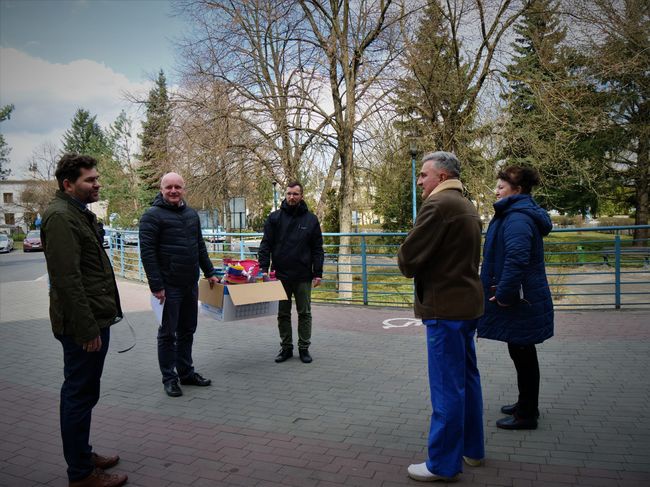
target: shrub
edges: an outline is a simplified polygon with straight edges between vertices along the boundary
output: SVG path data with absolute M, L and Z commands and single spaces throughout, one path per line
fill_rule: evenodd
M 567 215 L 557 215 L 551 217 L 554 227 L 579 227 L 583 225 L 582 217 L 577 215 L 573 216 Z
M 617 217 L 603 217 L 598 219 L 599 226 L 625 226 L 634 225 L 634 219 L 630 217 L 623 217 L 619 216 Z

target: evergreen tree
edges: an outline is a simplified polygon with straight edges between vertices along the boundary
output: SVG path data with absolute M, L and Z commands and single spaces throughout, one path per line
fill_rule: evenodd
M 583 120 L 594 100 L 584 82 L 573 69 L 572 52 L 562 47 L 567 31 L 562 25 L 556 0 L 534 0 L 515 27 L 516 38 L 512 44 L 515 54 L 513 61 L 507 68 L 505 77 L 510 90 L 504 97 L 507 102 L 507 121 L 503 127 L 504 143 L 499 158 L 505 160 L 505 164 L 529 165 L 538 168 L 542 177 L 542 187 L 536 197 L 544 205 L 570 213 L 596 213 L 598 209 L 599 187 L 607 178 L 601 148 L 593 138 L 582 130 Z
M 475 76 L 482 55 L 465 50 L 457 31 L 459 26 L 456 19 L 452 19 L 444 4 L 438 0 L 429 2 L 419 22 L 415 39 L 408 48 L 403 63 L 406 73 L 399 81 L 394 100 L 397 114 L 402 119 L 394 125 L 401 133 L 402 143 L 400 168 L 393 166 L 393 170 L 405 175 L 405 179 L 394 179 L 395 188 L 389 193 L 411 195 L 411 159 L 407 149 L 414 137 L 420 155 L 427 152 L 442 150 L 454 152 L 463 164 L 462 180 L 472 193 L 480 197 L 485 179 L 492 177 L 491 167 L 483 155 L 481 139 L 484 129 L 477 124 L 476 109 L 476 95 L 481 89 L 483 76 Z M 404 225 L 410 221 L 412 198 L 408 198 L 405 208 L 392 208 L 391 214 L 398 215 L 385 220 L 385 225 L 397 218 L 397 226 Z M 409 229 L 413 223 L 401 226 L 400 230 Z M 390 195 L 385 201 L 390 201 Z M 408 183 L 409 189 L 405 192 Z
M 424 150 L 444 150 L 457 152 L 465 150 L 473 116 L 464 112 L 462 108 L 469 80 L 468 76 L 469 66 L 456 51 L 458 47 L 452 40 L 449 33 L 449 25 L 438 2 L 431 2 L 426 8 L 419 25 L 417 35 L 413 45 L 408 50 L 403 64 L 408 74 L 399 81 L 394 100 L 397 114 L 405 121 L 396 123 L 397 128 L 405 132 L 418 133 L 422 138 L 421 142 Z
M 11 149 L 6 142 L 3 135 L 0 132 L 0 180 L 6 180 L 11 173 L 11 170 L 5 166 L 9 163 L 9 154 Z M 11 114 L 14 109 L 14 105 L 6 105 L 0 109 L 0 122 L 10 119 Z
M 167 90 L 166 79 L 161 69 L 154 87 L 150 90 L 146 106 L 146 118 L 142 125 L 140 166 L 138 171 L 140 176 L 142 189 L 143 204 L 149 204 L 159 189 L 160 180 L 169 165 L 169 154 L 168 139 L 171 127 L 172 117 L 171 106 Z
M 96 121 L 96 116 L 91 116 L 89 111 L 79 107 L 76 112 L 72 120 L 71 128 L 65 132 L 62 140 L 63 146 L 63 151 L 67 153 L 75 153 L 93 156 L 98 159 L 106 155 L 108 150 L 107 141 L 104 133 L 99 125 Z
M 103 189 L 102 190 L 102 198 L 108 201 L 108 214 L 114 213 L 118 214 L 117 225 L 127 227 L 132 226 L 133 222 L 141 217 L 142 209 L 140 202 L 138 181 L 132 159 L 133 138 L 132 131 L 132 121 L 123 110 L 114 122 L 110 125 L 106 131 L 107 144 L 110 150 L 110 156 L 100 162 Z
M 412 180 L 411 159 L 405 156 L 404 139 L 395 128 L 390 128 L 384 131 L 380 152 L 375 158 L 382 163 L 373 166 L 370 173 L 373 188 L 375 192 L 372 205 L 373 211 L 382 217 L 382 230 L 389 232 L 399 232 L 408 230 L 413 227 L 412 214 Z M 417 202 L 421 201 L 420 191 L 416 189 Z M 420 168 L 416 166 L 416 175 Z
M 603 35 L 603 41 L 598 45 L 592 45 L 589 53 L 590 59 L 589 66 L 593 81 L 593 89 L 606 97 L 607 103 L 608 126 L 604 136 L 609 162 L 629 192 L 631 202 L 635 209 L 635 225 L 647 225 L 650 220 L 650 68 L 650 2 L 646 0 L 628 0 L 624 2 L 614 2 L 603 0 L 596 0 L 589 3 L 590 13 L 595 16 L 592 20 Z M 650 229 L 636 229 L 634 233 L 635 245 L 647 246 L 650 238 Z
M 325 196 L 325 206 L 326 210 L 323 218 L 321 222 L 323 232 L 328 233 L 334 233 L 339 232 L 340 226 L 340 199 L 336 188 L 330 188 Z M 339 250 L 338 242 L 338 238 L 325 236 L 324 239 L 325 252 L 337 254 Z

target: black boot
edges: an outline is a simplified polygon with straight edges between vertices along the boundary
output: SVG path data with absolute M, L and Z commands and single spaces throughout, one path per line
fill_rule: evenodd
M 516 413 L 518 408 L 518 403 L 516 403 L 509 405 L 505 405 L 501 407 L 500 411 L 504 414 L 508 415 L 512 415 Z M 539 418 L 540 414 L 538 408 L 536 411 L 536 418 Z
M 299 349 L 299 353 L 300 359 L 303 363 L 311 363 L 313 359 L 309 353 L 308 349 Z
M 293 357 L 293 350 L 290 348 L 282 348 L 276 357 L 275 360 L 276 363 L 280 363 L 285 361 L 290 358 Z
M 537 429 L 538 424 L 536 418 L 524 418 L 519 416 L 515 413 L 514 415 L 510 416 L 497 420 L 496 425 L 499 429 L 514 430 L 532 430 Z
M 164 389 L 167 395 L 171 397 L 179 397 L 183 394 L 177 380 L 174 379 L 164 384 Z

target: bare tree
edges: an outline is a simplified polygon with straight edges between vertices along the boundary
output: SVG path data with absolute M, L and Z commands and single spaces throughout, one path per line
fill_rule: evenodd
M 249 204 L 253 201 L 257 201 L 261 183 L 266 179 L 270 183 L 269 173 L 264 174 L 264 166 L 257 164 L 250 164 L 248 148 L 257 152 L 259 157 L 263 158 L 264 145 L 251 132 L 249 125 L 242 122 L 237 112 L 238 106 L 229 99 L 227 86 L 218 80 L 200 77 L 185 77 L 174 98 L 174 118 L 171 136 L 173 151 L 172 159 L 176 161 L 176 169 L 184 175 L 188 185 L 190 202 L 197 208 L 221 210 L 226 207 L 229 198 L 233 196 L 246 196 Z
M 30 158 L 28 168 L 31 178 L 27 182 L 23 191 L 20 197 L 20 205 L 25 209 L 25 213 L 34 216 L 40 213 L 43 213 L 47 206 L 54 196 L 55 191 L 58 187 L 55 178 L 55 174 L 57 163 L 60 157 L 60 152 L 54 144 L 50 142 L 45 142 L 34 149 Z M 29 221 L 30 226 L 34 221 Z
M 387 84 L 392 78 L 389 73 L 400 51 L 399 24 L 406 14 L 404 5 L 400 2 L 389 0 L 368 1 L 330 0 L 298 0 L 311 30 L 305 33 L 320 52 L 316 69 L 328 80 L 333 116 L 327 118 L 337 143 L 335 147 L 340 168 L 340 232 L 344 234 L 351 232 L 355 193 L 355 137 L 364 121 L 387 104 L 388 94 Z M 339 270 L 341 276 L 351 276 L 351 236 L 342 236 L 340 243 Z M 342 298 L 351 298 L 352 284 L 351 280 L 339 280 L 339 291 Z
M 185 0 L 177 3 L 178 10 L 194 25 L 193 35 L 182 43 L 184 63 L 182 69 L 186 77 L 218 82 L 225 90 L 231 103 L 220 116 L 244 126 L 254 135 L 255 144 L 237 147 L 249 160 L 265 167 L 272 178 L 282 183 L 305 176 L 301 169 L 303 159 L 311 157 L 313 147 L 318 143 L 329 114 L 313 111 L 309 99 L 318 99 L 321 85 L 312 67 L 313 47 L 303 40 L 301 10 L 290 0 Z

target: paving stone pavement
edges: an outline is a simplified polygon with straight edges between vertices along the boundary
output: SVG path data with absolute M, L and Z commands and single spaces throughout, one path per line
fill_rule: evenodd
M 314 305 L 313 364 L 303 364 L 296 358 L 277 365 L 273 363 L 279 344 L 274 317 L 222 324 L 201 316 L 194 347 L 196 369 L 214 382 L 210 388 L 184 387 L 182 398 L 169 398 L 164 394 L 157 365 L 154 316 L 148 309 L 148 289 L 139 283 L 119 281 L 128 320 L 136 332 L 137 346 L 124 354 L 115 351 L 130 344 L 130 331 L 124 322 L 113 327 L 111 347 L 102 381 L 102 396 L 93 416 L 92 443 L 99 453 L 119 453 L 122 458 L 115 471 L 128 473 L 130 486 L 360 486 L 404 486 L 420 484 L 406 477 L 407 464 L 424 461 L 430 411 L 426 370 L 426 347 L 423 328 L 407 320 L 390 323 L 407 326 L 383 328 L 384 319 L 411 318 L 411 310 Z M 516 399 L 515 373 L 504 344 L 482 339 L 476 344 L 483 384 L 487 459 L 484 467 L 466 468 L 458 485 L 530 487 L 575 486 L 650 486 L 650 353 L 650 310 L 557 312 L 556 336 L 539 347 L 542 380 L 540 398 L 540 429 L 524 432 L 496 430 L 500 406 Z M 67 486 L 58 425 L 58 395 L 62 379 L 61 346 L 53 339 L 47 317 L 47 282 L 41 280 L 0 285 L 0 486 Z

